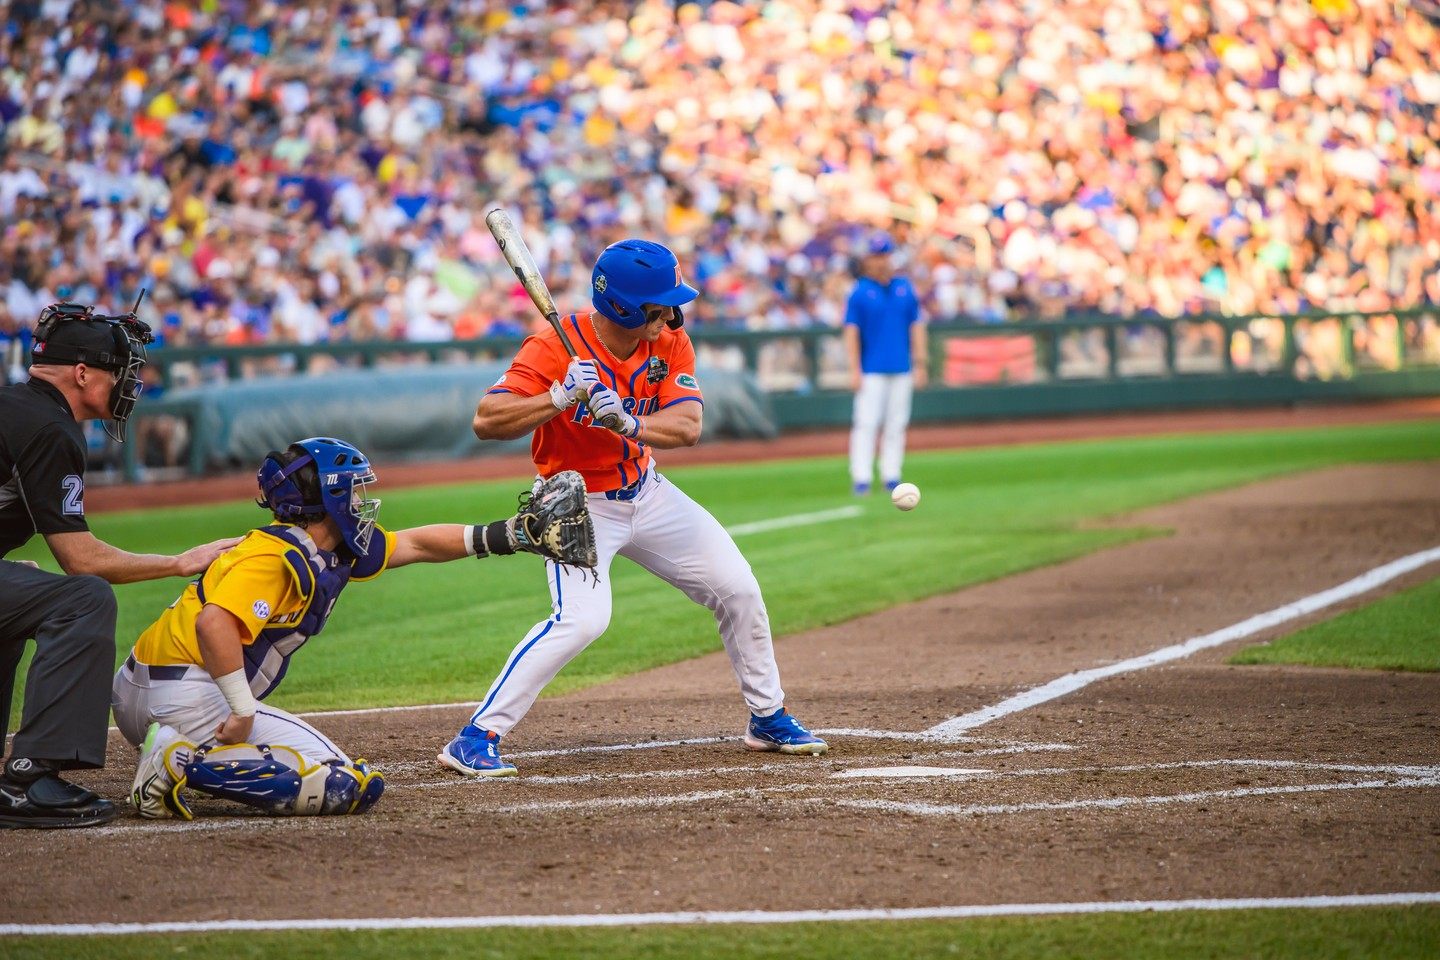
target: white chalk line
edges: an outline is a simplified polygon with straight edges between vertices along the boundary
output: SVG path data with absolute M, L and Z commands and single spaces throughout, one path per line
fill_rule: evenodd
M 821 801 L 833 806 L 927 816 L 1001 815 L 1034 812 L 1091 809 L 1116 809 L 1133 806 L 1154 806 L 1288 794 L 1359 790 L 1440 787 L 1440 777 L 1385 780 L 1246 788 L 1151 796 L 1114 797 L 1079 800 L 1014 804 L 939 804 L 871 799 L 825 799 Z
M 1324 909 L 1415 905 L 1440 903 L 1440 892 L 1405 892 L 1399 893 L 1170 900 L 987 904 L 906 908 L 869 908 L 780 911 L 694 911 L 609 914 L 442 917 L 259 919 L 251 917 L 227 920 L 132 923 L 0 924 L 0 935 L 62 936 L 316 930 L 470 929 L 562 927 L 620 927 L 699 924 L 773 924 L 966 919 L 987 917 L 1217 911 L 1269 909 Z
M 821 511 L 793 515 L 733 525 L 725 528 L 732 537 L 822 523 L 858 517 L 863 513 L 863 508 L 857 504 L 844 507 Z
M 469 778 L 452 775 L 436 780 L 388 783 L 387 790 L 483 786 L 508 787 L 571 785 L 633 780 L 647 781 L 759 773 L 822 774 L 848 779 L 860 775 L 850 766 L 896 760 L 892 755 L 847 755 L 844 759 L 847 769 L 839 771 L 801 759 L 765 764 L 564 775 L 529 775 L 500 778 Z M 1440 776 L 1440 766 L 1384 765 L 1249 759 L 1218 759 L 1206 761 L 1183 761 L 1113 766 L 1059 767 L 1010 770 L 968 769 L 966 775 L 975 779 L 1098 773 L 1120 773 L 1224 767 L 1246 767 L 1334 772 L 1379 773 L 1417 777 Z M 1013 753 L 1027 748 L 998 748 L 988 750 L 907 755 L 912 762 L 955 757 L 977 757 Z M 892 773 L 882 775 L 888 779 L 904 778 Z M 425 764 L 425 769 L 434 769 L 436 764 Z
M 470 778 L 453 775 L 434 781 L 388 784 L 386 789 L 479 785 L 506 786 L 578 784 L 633 779 L 645 780 L 682 778 L 692 776 L 776 771 L 799 772 L 817 761 L 799 758 L 778 763 L 742 766 L 717 766 L 683 769 L 658 769 L 642 771 L 593 773 L 565 775 L 524 774 L 518 777 L 490 778 Z M 1062 744 L 1036 744 L 917 754 L 909 755 L 911 759 L 998 756 L 1034 752 L 1051 752 L 1076 750 L 1074 746 Z M 406 761 L 394 764 L 382 764 L 377 768 L 384 775 L 435 770 L 439 766 L 433 761 Z M 887 755 L 857 755 L 845 754 L 844 763 L 892 761 L 897 758 Z
M 564 775 L 525 775 L 521 777 L 475 778 L 452 775 L 442 779 L 409 783 L 387 784 L 387 789 L 421 789 L 452 786 L 493 785 L 498 786 L 513 785 L 517 787 L 536 786 L 572 785 L 615 781 L 680 779 L 707 776 L 796 771 L 805 761 L 725 767 L 717 767 Z M 430 763 L 429 768 L 433 770 L 438 764 Z
M 1108 766 L 1055 767 L 1008 770 L 987 770 L 970 775 L 976 779 L 1019 778 L 1104 773 L 1126 773 L 1231 767 L 1347 773 L 1387 774 L 1400 778 L 1440 778 L 1440 766 L 1336 763 L 1317 761 L 1302 761 L 1255 759 L 1226 759 L 1164 762 Z M 930 759 L 924 756 L 917 756 L 913 759 Z
M 990 706 L 943 722 L 924 732 L 938 740 L 968 731 L 997 719 L 1066 695 L 1098 681 L 1119 674 L 1132 672 L 1190 656 L 1196 652 L 1247 637 L 1364 593 L 1412 571 L 1440 559 L 1440 546 L 1415 553 L 1380 566 L 1339 585 L 1247 619 L 1229 627 L 1139 656 L 1103 666 L 1067 674 Z
M 1024 804 L 948 805 L 887 800 L 815 798 L 801 801 L 923 815 L 1003 814 L 1093 807 L 1114 808 L 1314 791 L 1440 786 L 1440 766 L 1359 764 L 1258 759 L 1218 759 L 1109 766 L 1055 767 L 989 771 L 971 774 L 967 779 L 992 780 L 1011 778 L 1227 767 L 1281 769 L 1390 775 L 1389 780 L 1247 788 L 1166 795 L 1044 802 Z M 798 774 L 826 774 L 825 779 L 778 785 L 715 789 L 678 794 L 595 797 L 576 800 L 542 800 L 488 807 L 487 814 L 513 814 L 615 809 L 655 809 L 718 801 L 751 800 L 818 789 L 873 786 L 874 782 L 852 777 L 837 783 L 828 767 L 807 766 L 802 759 L 792 764 L 768 764 L 751 767 L 658 772 L 661 776 L 751 770 L 786 770 Z M 272 817 L 250 815 L 183 822 L 133 823 L 84 830 L 84 836 L 162 835 L 184 832 L 206 832 L 288 825 L 312 829 L 349 822 L 348 818 Z M 531 777 L 479 782 L 489 785 L 538 783 L 547 784 L 586 782 L 577 777 Z M 458 778 L 397 786 L 419 788 L 455 786 L 473 789 L 477 780 Z M 621 775 L 581 775 L 597 781 L 642 779 L 655 774 L 638 772 Z M 951 751 L 911 757 L 920 760 L 958 755 Z M 874 762 L 879 757 L 856 757 L 856 763 Z M 919 778 L 889 778 L 893 782 Z

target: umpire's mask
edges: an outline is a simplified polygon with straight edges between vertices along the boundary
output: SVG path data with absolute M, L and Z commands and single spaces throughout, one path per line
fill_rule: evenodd
M 124 442 L 127 421 L 143 389 L 140 373 L 146 362 L 145 346 L 154 340 L 149 326 L 137 318 L 135 311 L 140 304 L 137 298 L 136 308 L 122 316 L 95 315 L 92 308 L 81 304 L 65 302 L 50 305 L 43 310 L 37 322 L 31 364 L 84 364 L 117 373 L 117 379 L 109 398 L 111 419 L 105 426 L 106 433 L 117 442 Z

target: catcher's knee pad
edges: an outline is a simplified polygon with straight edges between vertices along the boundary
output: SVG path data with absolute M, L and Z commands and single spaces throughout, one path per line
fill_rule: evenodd
M 312 769 L 306 776 L 313 779 L 323 776 L 324 801 L 320 814 L 357 814 L 365 812 L 379 800 L 384 788 L 384 780 L 379 772 L 371 770 L 365 760 L 356 760 L 353 764 L 347 765 L 340 761 L 330 761 Z
M 279 815 L 318 815 L 360 813 L 373 805 L 383 791 L 383 778 L 361 760 L 352 766 L 337 760 L 314 765 L 290 747 L 244 744 L 234 744 L 199 750 L 185 769 L 185 785 L 220 798 L 232 800 Z

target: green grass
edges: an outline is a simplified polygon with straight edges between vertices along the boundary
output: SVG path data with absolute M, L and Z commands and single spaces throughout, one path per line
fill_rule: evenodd
M 166 957 L 211 957 L 301 960 L 328 958 L 395 960 L 406 957 L 464 960 L 565 958 L 675 960 L 759 958 L 845 960 L 852 958 L 985 958 L 991 960 L 1079 960 L 1083 958 L 1265 958 L 1309 960 L 1440 956 L 1440 909 L 1429 905 L 1393 908 L 1303 909 L 1096 915 L 1057 917 L 778 925 L 587 928 L 498 929 L 478 931 L 273 932 L 107 937 L 22 937 L 0 942 L 0 953 L 13 960 L 149 960 Z
M 1228 661 L 1235 664 L 1284 664 L 1390 670 L 1440 671 L 1440 578 L 1269 642 L 1241 650 Z
M 1440 421 L 1331 429 L 1131 439 L 912 454 L 906 475 L 921 487 L 925 499 L 914 513 L 899 513 L 881 495 L 867 499 L 862 517 L 738 538 L 761 583 L 777 636 L 792 633 L 1062 560 L 1163 531 L 1088 527 L 1083 522 L 1289 472 L 1351 462 L 1440 458 Z M 533 556 L 410 567 L 349 588 L 325 632 L 304 649 L 273 702 L 294 710 L 473 700 L 482 695 L 513 646 L 532 624 L 550 614 L 542 567 Z M 548 692 L 555 694 L 721 648 L 710 614 L 624 559 L 612 569 L 615 614 L 608 633 L 566 668 Z M 726 525 L 850 505 L 846 468 L 838 458 L 679 469 L 670 476 Z M 244 530 L 264 519 L 251 503 L 114 513 L 92 518 L 97 535 L 128 550 L 169 552 Z M 509 514 L 519 485 L 513 481 L 385 491 L 382 519 L 392 528 L 439 521 L 475 522 Z M 182 580 L 120 586 L 119 659 L 149 621 L 179 594 Z M 33 558 L 55 568 L 39 538 L 12 558 Z

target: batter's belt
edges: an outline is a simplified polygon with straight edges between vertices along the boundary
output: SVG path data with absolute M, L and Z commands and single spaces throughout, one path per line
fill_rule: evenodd
M 652 471 L 648 470 L 634 483 L 603 493 L 608 500 L 626 501 L 634 500 L 639 494 L 651 477 Z

